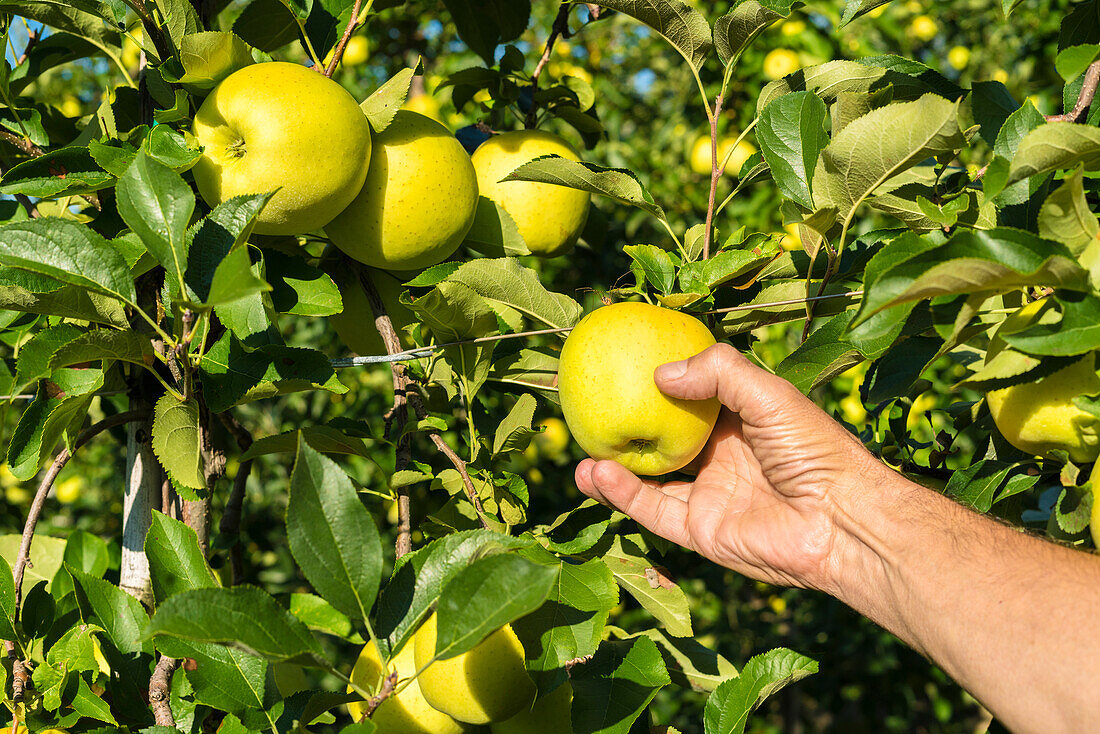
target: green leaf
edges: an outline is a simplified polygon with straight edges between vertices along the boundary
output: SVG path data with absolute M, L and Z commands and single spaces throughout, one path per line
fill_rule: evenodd
M 634 536 L 615 536 L 611 548 L 603 555 L 603 560 L 614 575 L 616 582 L 628 592 L 675 637 L 688 637 L 693 634 L 687 597 L 683 590 L 665 576 L 644 554 Z
M 274 250 L 267 250 L 265 254 L 265 278 L 271 285 L 273 306 L 277 312 L 296 315 L 320 317 L 341 313 L 345 307 L 339 288 L 332 278 L 320 269 L 307 264 L 302 258 L 290 256 Z
M 456 574 L 443 588 L 437 607 L 437 625 L 436 656 L 440 659 L 452 658 L 473 648 L 493 631 L 535 610 L 546 600 L 558 577 L 558 569 L 535 563 L 517 555 L 505 553 L 478 560 Z
M 403 69 L 384 83 L 359 105 L 362 109 L 375 133 L 381 133 L 389 126 L 398 111 L 404 105 L 407 98 L 413 77 L 424 72 L 422 66 L 419 62 L 414 67 Z
M 916 66 L 896 67 L 896 57 L 863 58 L 859 61 L 832 61 L 815 66 L 805 67 L 794 74 L 766 85 L 757 99 L 757 112 L 762 112 L 772 101 L 785 94 L 800 91 L 812 91 L 827 104 L 832 104 L 842 94 L 870 94 L 888 87 L 892 87 L 894 100 L 909 100 L 916 99 L 940 85 L 940 81 L 928 67 L 912 62 Z
M 208 92 L 229 75 L 238 70 L 254 63 L 251 47 L 239 37 L 233 33 L 221 31 L 204 31 L 185 35 L 180 44 L 179 55 L 185 74 L 176 81 L 193 93 Z
M 545 690 L 547 681 L 552 680 L 564 670 L 569 662 L 595 654 L 600 643 L 609 612 L 619 602 L 619 594 L 613 575 L 603 561 L 595 559 L 582 563 L 568 563 L 541 549 L 533 548 L 526 552 L 535 554 L 536 560 L 546 564 L 557 564 L 559 572 L 558 579 L 545 603 L 536 610 L 512 624 L 528 652 L 527 670 L 544 674 L 535 678 L 541 690 Z
M 755 0 L 742 0 L 731 11 L 718 19 L 715 24 L 713 33 L 714 45 L 723 64 L 727 65 L 739 58 L 758 36 L 775 22 L 789 16 L 792 8 L 803 4 L 795 0 L 766 0 L 762 3 Z
M 117 726 L 118 722 L 111 713 L 110 705 L 102 698 L 94 693 L 86 680 L 80 677 L 76 693 L 71 702 L 72 709 L 82 716 Z
M 199 404 L 193 399 L 181 401 L 167 392 L 156 403 L 152 428 L 152 448 L 164 469 L 175 482 L 192 489 L 206 489 L 202 452 L 201 422 Z
M 78 591 L 78 600 L 85 620 L 89 614 L 102 626 L 109 639 L 121 653 L 149 652 L 150 646 L 141 639 L 142 631 L 148 621 L 147 614 L 139 601 L 108 581 L 94 577 L 68 565 L 67 568 Z
M 48 663 L 57 666 L 66 665 L 70 670 L 79 671 L 98 671 L 98 666 L 95 650 L 94 637 L 99 634 L 103 634 L 104 630 L 96 625 L 81 624 L 70 628 L 61 635 L 50 647 L 45 657 Z
M 259 214 L 270 199 L 271 193 L 230 198 L 220 204 L 188 231 L 187 253 L 188 257 L 185 278 L 188 287 L 206 306 L 218 306 L 270 288 L 249 270 L 251 264 L 247 252 L 247 242 Z M 237 259 L 225 265 L 227 257 L 238 250 Z
M 665 249 L 652 245 L 625 245 L 622 250 L 633 260 L 632 269 L 637 273 L 639 286 L 643 286 L 647 281 L 662 294 L 667 295 L 672 291 L 676 277 L 676 268 L 671 256 Z
M 1085 195 L 1083 176 L 1079 170 L 1064 180 L 1062 185 L 1048 196 L 1039 213 L 1038 223 L 1040 235 L 1045 238 L 1063 243 L 1073 255 L 1079 256 L 1089 244 L 1097 238 L 1100 230 L 1096 215 L 1091 212 Z
M 663 657 L 673 684 L 699 691 L 711 692 L 722 682 L 737 675 L 737 669 L 731 662 L 721 655 L 703 645 L 694 638 L 672 638 L 659 629 L 650 629 L 640 633 L 655 642 Z
M 845 6 L 840 21 L 840 27 L 843 27 L 855 19 L 864 15 L 879 7 L 888 4 L 891 0 L 846 0 Z
M 1055 122 L 1042 125 L 1029 132 L 1020 143 L 1015 155 L 1012 159 L 1007 184 L 1011 184 L 1030 177 L 1053 171 L 1072 168 L 1081 164 L 1087 172 L 1100 169 L 1100 129 L 1088 125 L 1065 122 Z
M 1008 290 L 1034 284 L 1082 290 L 1087 288 L 1088 275 L 1063 246 L 1023 231 L 1001 228 L 990 230 L 957 230 L 943 245 L 936 245 L 913 234 L 903 235 L 884 247 L 871 262 L 877 265 L 873 276 L 865 278 L 865 293 L 853 326 L 860 324 L 884 309 L 895 305 L 943 295 Z
M 679 0 L 601 0 L 595 4 L 631 16 L 655 30 L 667 41 L 696 69 L 701 68 L 713 46 L 711 29 L 704 15 L 698 10 Z
M 377 594 L 381 578 L 382 549 L 376 526 L 344 471 L 336 464 L 300 440 L 293 470 L 286 513 L 286 522 L 289 546 L 305 576 L 326 601 L 355 621 L 367 620 Z
M 392 578 L 387 584 L 379 600 L 376 630 L 380 636 L 387 638 L 391 649 L 400 649 L 425 617 L 447 582 L 477 559 L 495 553 L 531 545 L 532 541 L 481 529 L 448 534 L 400 560 Z
M 486 256 L 495 257 L 529 255 L 529 250 L 513 219 L 503 207 L 485 196 L 479 196 L 474 221 L 462 244 Z
M 494 434 L 492 453 L 495 457 L 502 453 L 512 451 L 521 451 L 526 448 L 532 437 L 538 432 L 531 427 L 537 402 L 531 395 L 525 394 L 520 396 L 504 419 L 498 425 Z
M 459 36 L 470 49 L 490 65 L 494 63 L 497 45 L 518 38 L 527 27 L 531 10 L 530 0 L 444 0 L 444 4 L 450 13 Z
M 557 381 L 558 359 L 557 355 L 545 349 L 523 349 L 514 354 L 494 359 L 491 371 L 488 376 L 489 381 L 501 383 L 513 391 L 529 390 L 552 402 L 557 403 Z
M 351 620 L 328 602 L 318 596 L 302 593 L 295 593 L 290 596 L 290 612 L 311 629 L 317 630 L 343 638 L 349 638 L 354 634 Z
M 1051 323 L 1046 318 L 1018 331 L 1001 330 L 1002 339 L 1010 346 L 1026 354 L 1042 356 L 1073 356 L 1088 353 L 1100 347 L 1100 297 L 1093 294 L 1077 293 L 1066 291 L 1056 291 L 1052 297 L 1061 313 L 1061 318 Z
M 0 639 L 7 641 L 14 641 L 18 639 L 14 628 L 16 607 L 14 581 L 12 568 L 4 558 L 0 556 L 0 610 L 4 614 L 0 619 Z
M 570 674 L 574 690 L 573 711 L 573 727 L 575 731 L 593 734 L 627 734 L 632 725 L 645 710 L 661 688 L 671 683 L 661 655 L 653 641 L 645 636 L 630 640 L 604 642 L 590 662 L 575 667 Z
M 722 683 L 709 697 L 704 712 L 705 734 L 740 734 L 744 731 L 748 717 L 766 698 L 790 684 L 817 672 L 818 666 L 815 661 L 785 648 L 777 648 L 761 655 L 754 656 L 744 667 L 739 677 Z
M 811 188 L 811 180 L 819 155 L 829 141 L 824 127 L 829 113 L 825 105 L 816 95 L 809 92 L 797 92 L 780 98 L 765 108 L 758 122 L 756 133 L 764 158 L 781 193 L 806 209 L 813 210 L 814 205 Z
M 30 2 L 26 0 L 10 0 L 0 3 L 0 12 L 37 21 L 58 30 L 67 32 L 94 41 L 97 46 L 107 45 L 116 47 L 120 46 L 120 37 L 116 25 L 104 23 L 103 19 L 112 16 L 105 3 L 75 3 L 68 0 L 45 0 L 38 2 Z
M 793 352 L 776 367 L 776 374 L 791 382 L 804 393 L 808 393 L 819 385 L 824 384 L 864 359 L 859 350 L 852 344 L 842 339 L 854 314 L 848 311 L 835 316 L 818 328 Z
M 665 213 L 633 172 L 625 169 L 607 168 L 590 163 L 572 161 L 556 155 L 548 155 L 536 159 L 519 167 L 502 180 L 507 181 L 529 181 L 562 186 L 605 196 L 643 210 L 660 220 L 665 222 Z
M 297 453 L 300 435 L 313 449 L 325 454 L 357 455 L 367 459 L 373 459 L 376 451 L 372 444 L 367 444 L 362 438 L 348 435 L 340 429 L 330 425 L 317 425 L 257 439 L 242 456 L 241 461 L 275 453 Z
M 492 305 L 514 309 L 529 318 L 542 323 L 551 328 L 568 328 L 574 326 L 582 315 L 582 307 L 568 296 L 550 291 L 540 282 L 538 273 L 511 258 L 494 259 L 476 259 L 466 263 L 445 278 L 445 282 L 461 284 L 472 290 Z
M 98 329 L 81 334 L 60 346 L 49 359 L 49 369 L 54 370 L 93 361 L 109 360 L 126 362 L 146 368 L 151 368 L 155 358 L 149 337 L 132 330 L 120 331 L 105 329 Z
M 271 662 L 290 661 L 300 664 L 318 666 L 323 658 L 318 642 L 304 625 L 283 608 L 267 593 L 255 587 L 244 585 L 226 589 L 197 589 L 176 594 L 162 603 L 145 629 L 145 638 L 169 636 L 192 641 L 216 643 L 261 656 Z
M 212 643 L 198 642 L 159 635 L 156 640 L 156 648 L 161 654 L 180 659 L 191 659 L 195 661 L 193 669 L 184 668 L 175 674 L 184 675 L 192 687 L 195 701 L 231 713 L 242 714 L 263 707 L 266 699 L 268 664 L 264 659 L 237 649 Z
M 48 152 L 44 155 L 26 160 L 7 171 L 0 181 L 0 194 L 11 195 L 20 194 L 47 199 L 88 194 L 110 186 L 114 180 L 114 176 L 100 168 L 93 159 L 86 146 L 70 146 Z
M 1100 45 L 1094 44 L 1085 44 L 1070 47 L 1060 50 L 1055 60 L 1055 66 L 1059 74 L 1065 82 L 1069 82 L 1082 74 L 1100 53 Z
M 105 239 L 87 227 L 71 220 L 48 217 L 0 225 L 0 265 L 21 269 L 47 276 L 63 283 L 79 287 L 133 304 L 136 298 L 134 287 L 129 268 L 121 255 L 109 245 Z
M 196 532 L 185 524 L 154 510 L 150 527 L 144 543 L 144 551 L 148 560 L 153 593 L 156 600 L 161 602 L 175 594 L 194 589 L 209 588 L 218 586 L 199 545 Z
M 119 213 L 134 232 L 138 234 L 146 248 L 166 270 L 173 292 L 185 293 L 184 276 L 187 265 L 187 227 L 195 206 L 195 196 L 191 189 L 178 174 L 142 150 L 135 158 L 127 172 L 119 179 L 116 190 Z
M 35 534 L 31 548 L 30 557 L 24 572 L 24 584 L 32 586 L 43 581 L 48 585 L 45 589 L 49 590 L 53 579 L 62 565 L 66 544 L 64 539 L 51 537 L 43 534 Z M 0 554 L 9 569 L 14 565 L 21 542 L 21 534 L 0 535 Z
M 839 219 L 848 222 L 861 202 L 887 180 L 930 156 L 951 155 L 964 146 L 966 141 L 957 121 L 957 105 L 930 93 L 913 102 L 895 103 L 875 110 L 849 124 L 821 151 L 812 180 L 816 208 L 836 207 Z
M 28 480 L 36 474 L 65 434 L 73 435 L 85 419 L 95 391 L 103 387 L 104 373 L 98 369 L 63 369 L 55 372 L 50 379 L 42 382 L 34 400 L 23 412 L 9 442 L 7 457 L 10 470 L 18 479 Z
M 251 352 L 229 334 L 225 334 L 204 355 L 200 365 L 205 397 L 211 412 L 221 412 L 242 403 L 297 391 L 313 389 L 322 389 L 335 394 L 344 394 L 348 389 L 336 377 L 327 357 L 316 350 L 275 345 L 265 345 Z
M 15 387 L 21 388 L 48 376 L 51 370 L 49 364 L 52 357 L 61 347 L 82 335 L 85 331 L 73 324 L 64 323 L 42 329 L 34 334 L 31 339 L 21 346 L 18 357 Z

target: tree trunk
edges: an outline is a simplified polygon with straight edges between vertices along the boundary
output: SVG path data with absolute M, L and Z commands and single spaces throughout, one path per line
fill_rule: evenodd
M 151 447 L 151 434 L 152 420 L 132 423 L 127 426 L 127 461 L 126 484 L 123 507 L 123 536 L 119 587 L 148 606 L 152 606 L 153 600 L 148 562 L 144 552 L 144 542 L 151 523 L 151 510 L 161 505 L 162 471 Z M 130 410 L 150 410 L 151 406 L 139 396 L 130 395 Z

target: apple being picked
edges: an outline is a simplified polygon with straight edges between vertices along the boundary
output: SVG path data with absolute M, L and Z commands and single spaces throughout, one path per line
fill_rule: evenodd
M 561 352 L 558 375 L 559 398 L 567 425 L 580 446 L 595 460 L 613 459 L 637 475 L 659 475 L 683 468 L 702 450 L 716 422 L 720 407 L 717 399 L 694 401 L 671 398 L 660 392 L 653 379 L 654 371 L 661 364 L 690 358 L 717 342 L 702 321 L 684 313 L 644 303 L 629 302 L 605 306 L 585 316 L 571 332 Z
M 211 207 L 235 196 L 277 191 L 259 216 L 255 229 L 258 234 L 293 235 L 318 230 L 326 225 L 356 197 L 365 179 L 372 150 L 369 123 L 351 94 L 334 81 L 303 66 L 282 61 L 250 65 L 228 76 L 207 96 L 195 116 L 192 131 L 204 151 L 193 171 L 200 194 Z

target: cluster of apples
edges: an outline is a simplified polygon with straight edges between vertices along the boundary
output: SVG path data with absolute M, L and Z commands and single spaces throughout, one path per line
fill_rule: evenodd
M 568 682 L 536 700 L 536 687 L 524 669 L 524 651 L 514 631 L 508 625 L 498 629 L 471 650 L 454 658 L 433 662 L 436 644 L 436 618 L 434 613 L 393 658 L 387 671 L 376 648 L 370 641 L 363 649 L 351 674 L 352 683 L 366 690 L 377 690 L 385 676 L 397 672 L 397 692 L 387 697 L 372 714 L 371 719 L 381 734 L 462 734 L 488 724 L 489 734 L 571 734 L 572 690 Z M 347 706 L 354 720 L 359 720 L 367 711 L 366 702 L 353 702 Z
M 389 271 L 417 271 L 446 260 L 456 251 L 474 223 L 480 195 L 493 200 L 510 214 L 532 254 L 550 257 L 568 252 L 578 240 L 588 216 L 589 194 L 567 188 L 527 182 L 502 182 L 503 178 L 521 165 L 540 156 L 555 154 L 576 161 L 580 157 L 565 141 L 550 133 L 534 130 L 505 133 L 487 140 L 471 157 L 445 126 L 412 110 L 399 110 L 390 125 L 373 136 L 368 120 L 349 92 L 337 83 L 300 65 L 280 61 L 248 66 L 228 76 L 206 98 L 195 116 L 192 132 L 204 151 L 193 172 L 200 193 L 211 207 L 237 195 L 276 192 L 255 223 L 258 234 L 295 235 L 321 230 L 347 255 L 371 267 Z

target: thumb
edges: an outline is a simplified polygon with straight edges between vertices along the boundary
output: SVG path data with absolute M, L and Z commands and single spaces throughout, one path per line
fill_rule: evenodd
M 703 400 L 717 397 L 721 403 L 750 423 L 758 424 L 781 407 L 790 407 L 791 401 L 806 401 L 805 397 L 789 382 L 754 365 L 730 344 L 717 344 L 688 359 L 661 365 L 655 370 L 654 379 L 658 388 L 669 397 L 691 400 Z

